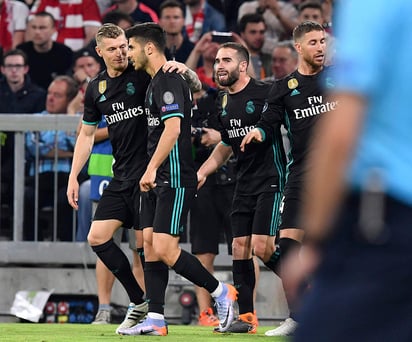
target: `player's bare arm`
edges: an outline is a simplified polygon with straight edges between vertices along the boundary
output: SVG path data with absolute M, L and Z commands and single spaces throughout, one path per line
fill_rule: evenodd
M 83 124 L 77 139 L 74 151 L 72 164 L 71 171 L 69 177 L 67 189 L 67 196 L 69 204 L 75 209 L 78 210 L 79 183 L 78 184 L 77 178 L 80 172 L 87 161 L 90 155 L 93 145 L 94 141 L 94 137 L 96 130 L 96 125 L 91 125 Z
M 219 143 L 215 148 L 207 160 L 202 164 L 197 173 L 198 183 L 198 189 L 202 187 L 206 180 L 209 175 L 216 171 L 220 167 L 229 159 L 232 154 L 232 148 L 229 146 L 222 144 L 224 143 Z
M 202 85 L 196 73 L 185 65 L 185 64 L 175 61 L 168 61 L 163 65 L 162 70 L 165 72 L 171 72 L 176 71 L 177 73 L 182 74 L 188 84 L 191 91 L 195 93 L 196 92 L 200 91 L 202 89 Z

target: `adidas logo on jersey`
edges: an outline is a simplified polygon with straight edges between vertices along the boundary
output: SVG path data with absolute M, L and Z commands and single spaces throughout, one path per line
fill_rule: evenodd
M 296 89 L 295 89 L 291 92 L 290 96 L 293 96 L 298 95 L 301 93 Z

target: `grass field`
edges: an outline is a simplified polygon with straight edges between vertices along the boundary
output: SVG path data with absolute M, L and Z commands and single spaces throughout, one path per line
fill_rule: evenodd
M 154 342 L 159 341 L 205 342 L 236 341 L 261 341 L 288 342 L 288 338 L 266 337 L 263 332 L 273 328 L 268 326 L 259 327 L 258 333 L 254 335 L 240 334 L 216 334 L 212 333 L 212 329 L 208 327 L 173 325 L 169 325 L 169 335 L 165 337 L 151 336 L 120 336 L 115 334 L 116 325 L 65 324 L 41 324 L 19 323 L 0 323 L 0 342 L 84 342 L 107 341 L 139 341 L 143 342 L 148 341 Z

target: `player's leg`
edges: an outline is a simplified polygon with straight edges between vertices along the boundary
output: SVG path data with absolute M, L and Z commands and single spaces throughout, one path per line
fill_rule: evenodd
M 216 186 L 212 185 L 204 185 L 197 193 L 190 210 L 190 234 L 191 250 L 192 254 L 196 256 L 204 267 L 213 275 L 214 269 L 214 262 L 215 258 L 218 253 L 218 248 L 220 231 L 222 224 L 219 220 L 219 197 L 215 196 L 215 192 Z M 198 324 L 204 326 L 218 326 L 219 322 L 213 311 L 211 303 L 211 297 L 209 292 L 203 288 L 195 285 L 196 296 L 199 310 Z M 230 202 L 223 204 L 230 207 Z

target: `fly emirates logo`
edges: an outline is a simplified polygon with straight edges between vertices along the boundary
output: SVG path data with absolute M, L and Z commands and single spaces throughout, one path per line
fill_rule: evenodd
M 308 102 L 308 107 L 301 109 L 294 109 L 295 119 L 298 120 L 303 119 L 321 114 L 327 112 L 335 110 L 339 102 L 334 101 L 323 103 L 323 96 L 313 96 L 307 98 Z
M 157 117 L 153 116 L 148 108 L 146 108 L 145 111 L 147 118 L 147 122 L 149 127 L 156 127 L 160 125 L 160 119 Z
M 241 127 L 243 126 L 242 125 L 241 119 L 230 119 L 230 124 L 231 128 L 227 130 L 230 139 L 231 138 L 236 138 L 243 137 L 250 131 L 256 127 L 254 125 Z
M 108 124 L 109 125 L 125 120 L 131 119 L 139 116 L 143 114 L 144 110 L 143 106 L 141 106 L 130 108 L 125 109 L 125 104 L 122 102 L 116 102 L 112 104 L 112 114 L 106 115 L 106 120 Z

